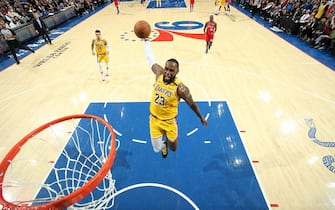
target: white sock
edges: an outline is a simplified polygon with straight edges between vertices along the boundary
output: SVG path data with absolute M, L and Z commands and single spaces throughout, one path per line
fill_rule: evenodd
M 101 74 L 103 74 L 102 65 L 100 61 L 98 64 L 99 69 Z
M 153 148 L 154 152 L 160 152 L 164 145 L 163 136 L 162 137 L 151 139 L 151 141 Z

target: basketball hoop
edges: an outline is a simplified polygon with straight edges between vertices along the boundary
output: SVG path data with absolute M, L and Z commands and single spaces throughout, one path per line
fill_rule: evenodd
M 111 170 L 116 154 L 116 141 L 114 132 L 110 124 L 101 118 L 93 115 L 83 114 L 68 116 L 54 120 L 39 127 L 31 132 L 23 138 L 9 151 L 0 164 L 0 210 L 2 204 L 2 209 L 33 210 L 42 209 L 55 210 L 67 208 L 70 209 L 106 209 L 110 208 L 114 205 L 115 181 L 112 176 Z

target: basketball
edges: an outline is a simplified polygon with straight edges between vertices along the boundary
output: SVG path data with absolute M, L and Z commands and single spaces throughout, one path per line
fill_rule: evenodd
M 143 20 L 141 20 L 137 22 L 134 27 L 134 32 L 138 38 L 147 38 L 149 37 L 151 32 L 151 28 L 149 23 Z

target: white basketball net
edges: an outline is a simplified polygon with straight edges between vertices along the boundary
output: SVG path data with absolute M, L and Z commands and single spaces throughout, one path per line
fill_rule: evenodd
M 5 199 L 10 202 L 20 206 L 26 205 L 31 206 L 38 206 L 58 199 L 68 195 L 80 188 L 90 180 L 100 169 L 104 164 L 112 145 L 112 139 L 110 131 L 105 125 L 94 119 L 86 119 L 72 119 L 50 126 L 46 129 L 32 137 L 21 149 L 17 156 L 12 160 L 4 178 L 3 189 L 3 194 Z M 109 171 L 100 184 L 87 196 L 77 203 L 67 208 L 69 209 L 109 209 L 114 205 L 115 181 L 112 176 L 111 169 Z

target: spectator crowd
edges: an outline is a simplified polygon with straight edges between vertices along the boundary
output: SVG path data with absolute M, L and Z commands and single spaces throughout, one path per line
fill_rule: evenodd
M 270 22 L 273 27 L 279 30 L 282 30 L 288 33 L 297 35 L 301 39 L 305 40 L 313 47 L 321 50 L 328 49 L 335 55 L 335 0 L 238 0 L 240 5 L 244 8 L 250 10 L 252 18 L 257 12 L 261 17 Z
M 74 7 L 76 12 L 77 16 L 83 15 L 94 9 L 97 6 L 102 4 L 106 2 L 105 0 L 0 0 L 0 21 L 5 21 L 8 28 L 13 29 L 25 24 L 30 23 L 33 18 L 32 13 L 38 11 L 41 15 L 41 17 L 50 16 L 58 12 L 63 10 L 68 7 Z

